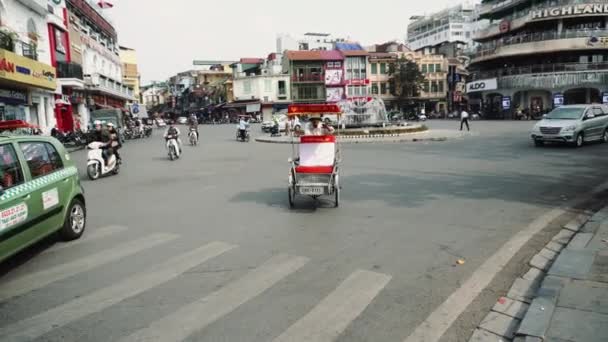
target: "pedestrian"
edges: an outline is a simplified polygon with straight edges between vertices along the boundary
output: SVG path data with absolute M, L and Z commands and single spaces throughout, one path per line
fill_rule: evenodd
M 461 120 L 460 131 L 464 130 L 463 129 L 463 125 L 465 125 L 466 123 L 467 131 L 470 131 L 469 122 L 469 113 L 464 110 L 464 108 L 461 112 Z

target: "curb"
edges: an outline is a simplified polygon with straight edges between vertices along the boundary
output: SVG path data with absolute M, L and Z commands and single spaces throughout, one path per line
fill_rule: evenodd
M 502 341 L 525 342 L 542 342 L 548 329 L 554 311 L 561 286 L 561 282 L 549 277 L 547 272 L 563 250 L 577 245 L 579 240 L 586 238 L 578 232 L 591 220 L 594 214 L 586 212 L 576 216 L 573 220 L 564 225 L 559 233 L 537 254 L 529 261 L 530 268 L 526 274 L 516 279 L 506 296 L 499 298 L 496 304 L 478 326 L 468 342 Z
M 405 137 L 408 135 L 372 135 L 362 136 L 342 137 L 338 139 L 340 143 L 354 144 L 361 143 L 388 143 L 421 142 L 430 141 L 437 142 L 441 142 L 449 140 L 464 138 L 469 135 L 460 135 L 452 137 L 444 136 L 424 138 L 424 137 Z M 283 144 L 292 144 L 291 141 L 268 139 L 270 138 L 255 138 L 254 140 L 260 143 Z M 294 141 L 293 144 L 299 144 L 299 141 Z

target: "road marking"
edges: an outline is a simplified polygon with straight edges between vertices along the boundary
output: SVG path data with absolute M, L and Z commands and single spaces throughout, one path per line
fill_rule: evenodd
M 342 333 L 353 320 L 357 318 L 378 294 L 390 281 L 392 276 L 363 270 L 358 270 L 352 274 L 305 316 L 299 320 L 273 341 L 275 342 L 304 341 L 327 342 L 333 341 Z
M 492 280 L 509 262 L 531 238 L 541 231 L 553 220 L 566 213 L 571 208 L 575 207 L 599 193 L 608 189 L 608 182 L 605 182 L 588 193 L 568 202 L 560 207 L 547 212 L 535 220 L 523 230 L 516 234 L 474 272 L 472 276 L 454 292 L 418 326 L 410 336 L 406 338 L 404 342 L 437 342 L 478 295 L 489 285 Z
M 68 248 L 95 241 L 127 230 L 127 227 L 121 226 L 109 226 L 101 228 L 92 231 L 87 234 L 87 230 L 81 239 L 75 241 L 69 242 L 59 243 L 54 245 L 46 250 L 39 254 L 44 254 L 48 253 L 55 252 Z
M 183 340 L 234 310 L 241 305 L 261 294 L 281 280 L 299 269 L 307 263 L 309 259 L 304 257 L 294 257 L 286 255 L 277 255 L 266 262 L 258 268 L 250 272 L 240 279 L 193 303 L 183 307 L 175 312 L 153 323 L 148 327 L 140 330 L 121 340 L 125 342 L 140 341 L 159 341 L 166 342 Z
M 5 300 L 43 287 L 59 280 L 64 279 L 82 272 L 88 271 L 102 265 L 110 263 L 139 252 L 170 241 L 175 239 L 179 236 L 170 234 L 155 234 L 144 238 L 122 244 L 110 249 L 67 263 L 48 268 L 44 270 L 22 276 L 14 280 L 0 285 L 0 302 Z
M 176 277 L 190 269 L 237 247 L 221 242 L 213 242 L 197 249 L 170 259 L 160 265 L 156 265 L 146 272 L 134 275 L 108 287 L 98 290 L 83 297 L 78 298 L 32 317 L 0 329 L 0 335 L 3 341 L 16 341 L 33 340 L 57 328 L 68 324 L 94 313 L 99 312 L 128 298 L 135 296 L 164 283 Z

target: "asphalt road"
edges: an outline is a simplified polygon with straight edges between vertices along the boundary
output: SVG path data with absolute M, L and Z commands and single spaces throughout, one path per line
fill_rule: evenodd
M 604 182 L 608 163 L 607 146 L 597 144 L 578 149 L 563 147 L 534 148 L 527 135 L 532 122 L 471 122 L 475 136 L 450 141 L 400 144 L 343 145 L 342 206 L 335 210 L 328 201 L 299 200 L 297 210 L 288 210 L 286 186 L 291 146 L 235 142 L 233 126 L 201 126 L 202 144 L 197 147 L 185 146 L 182 160 L 168 161 L 159 131 L 149 140 L 129 142 L 122 152 L 126 161 L 120 175 L 93 182 L 83 179 L 88 210 L 88 228 L 82 240 L 71 244 L 45 242 L 2 265 L 0 283 L 0 313 L 0 336 L 25 335 L 25 340 L 48 341 L 180 340 L 195 341 L 403 341 L 489 258 L 514 235 L 544 213 Z M 475 301 L 441 341 L 465 341 L 479 312 L 492 306 L 486 301 Z M 505 285 L 514 279 L 524 267 L 514 266 L 499 274 Z M 429 122 L 431 128 L 455 128 L 458 122 Z M 85 151 L 75 152 L 84 179 Z M 494 283 L 486 291 L 499 293 L 503 285 Z M 10 288 L 31 289 L 11 296 Z M 467 262 L 455 267 L 458 258 Z

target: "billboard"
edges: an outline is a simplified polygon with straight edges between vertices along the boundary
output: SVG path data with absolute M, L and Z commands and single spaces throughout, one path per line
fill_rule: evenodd
M 330 86 L 335 85 L 340 85 L 342 84 L 343 74 L 343 70 L 339 69 L 327 69 L 329 70 L 325 70 L 325 84 Z
M 344 88 L 339 87 L 337 88 L 327 88 L 326 91 L 326 101 L 329 102 L 337 102 L 341 101 L 344 95 Z

